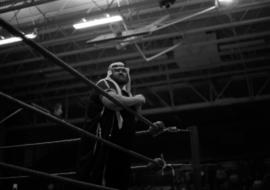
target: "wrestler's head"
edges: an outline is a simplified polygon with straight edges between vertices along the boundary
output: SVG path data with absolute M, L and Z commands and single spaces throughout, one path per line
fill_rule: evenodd
M 123 62 L 115 62 L 111 64 L 110 64 L 108 68 L 108 75 L 116 82 L 121 86 L 126 85 L 129 81 L 129 70 L 125 65 Z

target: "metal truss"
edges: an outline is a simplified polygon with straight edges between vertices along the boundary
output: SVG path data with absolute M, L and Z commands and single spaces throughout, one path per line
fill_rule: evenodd
M 20 9 L 27 8 L 29 7 L 38 5 L 55 1 L 57 0 L 11 0 L 13 1 L 7 0 L 1 0 L 0 5 L 0 14 L 3 13 L 12 11 Z

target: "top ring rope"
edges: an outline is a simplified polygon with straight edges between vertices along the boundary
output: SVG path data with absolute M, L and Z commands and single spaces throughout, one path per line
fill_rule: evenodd
M 36 50 L 46 58 L 50 60 L 59 66 L 71 73 L 75 78 L 79 78 L 81 80 L 90 87 L 95 89 L 99 93 L 107 98 L 117 105 L 126 110 L 137 117 L 140 120 L 146 124 L 153 127 L 156 127 L 153 123 L 144 117 L 140 114 L 139 114 L 128 107 L 124 105 L 115 99 L 103 90 L 85 76 L 59 58 L 54 54 L 48 50 L 44 48 L 43 47 L 32 40 L 25 37 L 22 33 L 2 19 L 0 17 L 0 25 L 12 34 L 16 36 L 18 36 L 22 38 L 25 43 L 31 47 Z

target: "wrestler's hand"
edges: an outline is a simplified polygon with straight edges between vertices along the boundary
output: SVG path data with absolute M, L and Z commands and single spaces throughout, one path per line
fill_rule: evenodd
M 155 163 L 148 163 L 147 167 L 150 169 L 155 170 L 159 170 L 163 168 L 165 164 L 165 163 L 164 159 L 160 158 L 156 158 L 154 159 Z
M 151 126 L 150 126 L 148 130 L 150 134 L 154 137 L 158 136 L 160 134 L 164 131 L 165 127 L 165 124 L 161 121 L 157 121 L 153 123 L 155 127 Z
M 139 104 L 144 104 L 146 100 L 144 96 L 141 94 L 136 95 L 134 96 L 137 100 Z

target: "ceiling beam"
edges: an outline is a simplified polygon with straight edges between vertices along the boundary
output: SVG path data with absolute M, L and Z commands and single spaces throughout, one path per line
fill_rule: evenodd
M 39 5 L 52 2 L 56 1 L 58 0 L 30 0 L 32 1 L 24 0 L 20 0 L 14 1 L 15 0 L 11 1 L 8 2 L 10 2 L 9 4 L 5 4 L 5 6 L 1 5 L 3 3 L 1 2 L 0 10 L 0 14 L 7 13 L 5 12 L 15 11 L 21 9 L 28 8 L 30 7 Z
M 58 45 L 62 43 L 70 42 L 74 40 L 78 41 L 83 40 L 87 40 L 92 37 L 94 37 L 101 34 L 105 32 L 105 29 L 102 33 L 102 29 L 99 29 L 99 33 L 95 33 L 95 31 L 92 35 L 90 32 L 74 35 L 73 34 L 63 38 L 59 39 L 54 39 L 47 41 L 41 42 L 40 44 L 45 46 L 46 47 L 52 46 L 58 44 Z M 224 15 L 228 14 L 228 10 L 221 10 L 217 12 L 213 12 L 212 14 L 201 15 L 199 18 L 197 17 L 189 20 L 192 21 L 196 21 L 196 20 L 204 18 L 207 19 L 211 18 L 215 16 L 221 16 L 223 13 Z M 2 50 L 3 53 L 7 53 L 10 51 L 14 52 L 15 50 L 18 51 L 26 49 L 23 47 L 17 46 L 19 47 L 11 48 L 7 48 L 4 50 Z M 235 8 L 229 11 L 230 15 L 239 11 L 246 11 L 246 5 L 243 7 Z M 39 35 L 41 35 L 50 32 L 54 32 L 59 30 L 59 27 L 56 27 L 54 30 L 50 31 L 42 31 L 44 30 L 39 31 Z M 258 3 L 252 3 L 253 6 L 249 7 L 249 11 L 259 7 L 255 6 L 258 5 L 262 4 L 262 2 Z M 61 25 L 61 29 L 65 29 L 65 27 Z M 69 28 L 72 26 L 70 25 L 67 27 Z M 187 30 L 185 33 L 189 33 Z M 203 32 L 204 28 L 202 28 L 202 30 Z M 140 20 L 140 24 L 141 26 L 141 22 Z
M 132 79 L 134 81 L 138 80 L 138 79 L 143 81 L 145 78 L 162 77 L 166 77 L 167 74 L 170 75 L 170 80 L 170 84 L 179 83 L 184 83 L 188 81 L 200 81 L 206 79 L 212 78 L 229 76 L 238 75 L 246 75 L 251 74 L 252 76 L 255 72 L 257 74 L 261 72 L 269 74 L 270 67 L 265 66 L 263 67 L 255 68 L 241 69 L 233 71 L 232 70 L 217 72 L 219 73 L 208 73 L 210 74 L 206 75 L 203 73 L 199 75 L 193 76 L 174 78 L 176 77 L 171 77 L 173 75 L 180 74 L 182 70 L 172 70 L 165 72 L 167 73 L 162 72 L 158 72 L 148 73 L 138 74 L 133 76 Z M 78 82 L 72 84 L 71 82 L 50 88 L 33 90 L 35 89 L 31 88 L 29 92 L 24 89 L 23 88 L 24 92 L 14 93 L 17 96 L 23 96 L 28 95 L 26 96 L 41 94 L 46 93 L 57 92 L 62 91 L 60 90 L 67 91 L 73 89 L 85 88 L 86 86 L 78 81 Z M 148 86 L 152 86 L 153 87 L 157 85 L 159 86 L 163 84 L 167 84 L 167 82 L 163 80 L 157 81 L 159 80 L 155 79 L 155 82 L 145 82 L 142 84 L 134 84 L 133 88 L 144 88 Z M 253 59 L 245 60 L 245 63 L 255 61 L 253 60 L 258 60 L 258 58 Z M 269 60 L 270 58 L 270 57 L 261 57 L 262 60 Z M 238 61 L 236 62 L 240 62 L 242 61 Z
M 260 22 L 269 21 L 270 19 L 270 17 L 265 17 L 261 18 L 257 18 L 243 21 L 239 21 L 225 24 L 221 24 L 213 26 L 198 28 L 200 29 L 195 29 L 184 32 L 185 36 L 187 34 L 191 34 L 204 31 L 212 31 L 217 30 L 223 28 L 231 27 L 235 26 L 239 26 L 249 24 Z M 38 62 L 44 60 L 44 58 L 40 57 L 35 58 L 28 59 L 21 61 L 17 61 L 0 65 L 0 68 L 17 65 L 24 64 L 29 64 L 34 62 Z M 59 57 L 76 54 L 83 51 L 86 52 L 96 50 L 92 47 L 88 48 L 86 48 L 82 50 L 77 50 L 61 53 L 55 54 Z M 175 35 L 181 36 L 183 34 L 175 32 L 177 33 L 174 33 L 168 34 L 168 38 L 175 37 Z M 256 37 L 256 34 L 251 34 L 255 37 Z M 99 60 L 95 60 L 95 62 L 100 62 Z M 92 64 L 90 63 L 88 62 L 88 64 Z M 75 64 L 73 65 L 77 65 L 79 64 Z M 55 68 L 57 67 L 52 67 Z

